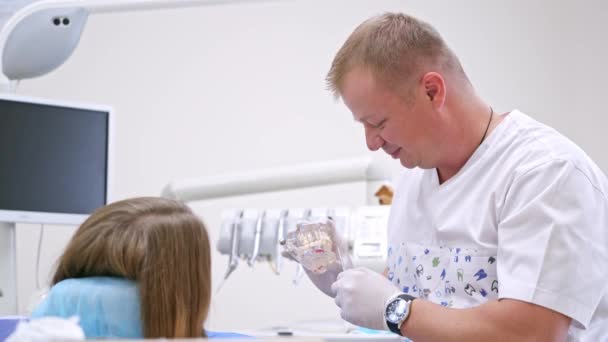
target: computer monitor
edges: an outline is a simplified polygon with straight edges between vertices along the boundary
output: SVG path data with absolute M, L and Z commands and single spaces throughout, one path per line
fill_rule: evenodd
M 110 171 L 111 111 L 109 107 L 67 103 L 56 101 L 12 95 L 0 95 L 0 222 L 19 222 L 74 225 L 82 223 L 95 209 L 107 204 L 109 195 Z

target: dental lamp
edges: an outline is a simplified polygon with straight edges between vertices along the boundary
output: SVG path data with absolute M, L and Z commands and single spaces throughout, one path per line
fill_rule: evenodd
M 0 6 L 0 53 L 1 63 L 0 84 L 0 92 L 14 92 L 19 80 L 38 77 L 49 73 L 64 63 L 71 55 L 77 46 L 88 18 L 90 14 L 190 7 L 242 3 L 255 3 L 273 1 L 277 0 L 3 0 Z

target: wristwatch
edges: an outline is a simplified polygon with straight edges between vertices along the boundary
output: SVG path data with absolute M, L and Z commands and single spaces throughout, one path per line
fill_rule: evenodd
M 403 322 L 408 318 L 412 301 L 417 298 L 410 295 L 403 293 L 397 295 L 392 297 L 386 302 L 384 315 L 386 322 L 387 326 L 391 332 L 403 336 L 401 333 L 400 328 Z

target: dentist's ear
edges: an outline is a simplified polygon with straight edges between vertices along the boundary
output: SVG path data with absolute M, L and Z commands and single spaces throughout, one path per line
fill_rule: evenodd
M 425 88 L 426 94 L 428 98 L 433 104 L 436 108 L 442 107 L 445 101 L 446 91 L 445 82 L 443 78 L 439 73 L 435 72 L 429 72 L 423 76 L 422 81 Z
M 436 90 L 427 90 L 427 97 L 432 101 L 433 101 L 436 94 Z

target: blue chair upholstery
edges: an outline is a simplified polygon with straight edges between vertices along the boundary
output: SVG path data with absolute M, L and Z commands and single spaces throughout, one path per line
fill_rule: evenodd
M 82 278 L 66 279 L 53 286 L 45 299 L 34 311 L 31 316 L 32 319 L 50 316 L 66 318 L 78 316 L 80 325 L 85 333 L 87 339 L 98 338 L 139 338 L 143 337 L 140 315 L 140 307 L 139 292 L 137 288 L 137 283 L 126 279 L 114 277 L 90 277 Z
M 86 278 L 76 278 L 63 280 L 52 287 L 47 297 L 32 313 L 31 319 L 50 316 L 66 318 L 77 316 L 81 319 L 79 323 L 88 339 L 117 338 L 143 338 L 142 324 L 140 317 L 140 300 L 138 287 L 136 282 L 122 278 L 114 277 L 90 277 Z M 206 331 L 210 338 L 230 338 L 249 337 L 241 334 Z

